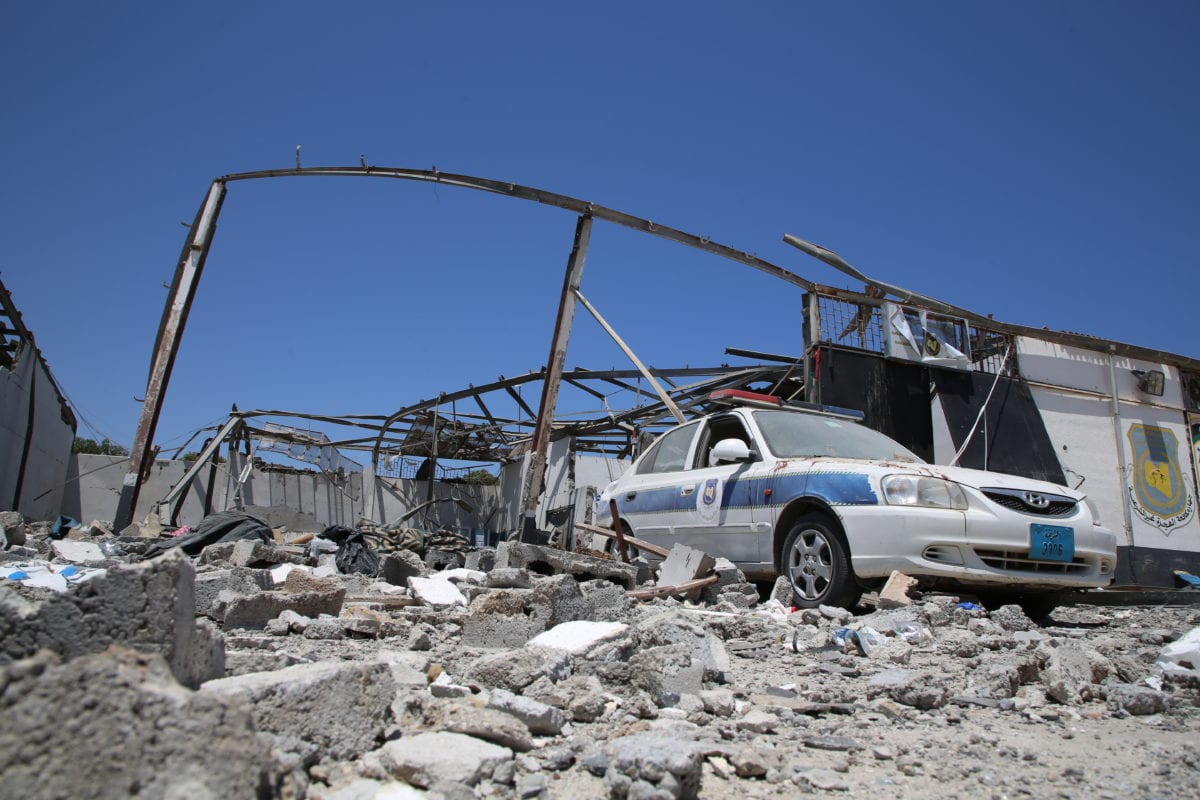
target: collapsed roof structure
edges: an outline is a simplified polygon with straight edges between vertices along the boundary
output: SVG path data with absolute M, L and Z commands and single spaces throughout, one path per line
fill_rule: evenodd
M 525 530 L 530 529 L 542 491 L 550 441 L 569 437 L 578 451 L 616 457 L 634 454 L 640 436 L 707 410 L 706 394 L 715 388 L 763 388 L 810 402 L 852 407 L 865 412 L 866 422 L 933 462 L 995 469 L 1080 487 L 1086 482 L 1106 518 L 1124 521 L 1123 565 L 1129 582 L 1169 581 L 1172 570 L 1200 560 L 1200 522 L 1196 514 L 1197 454 L 1189 444 L 1200 427 L 1200 360 L 1078 334 L 1004 323 L 864 275 L 830 250 L 790 235 L 784 241 L 864 284 L 862 293 L 820 285 L 749 253 L 674 228 L 568 196 L 516 184 L 439 171 L 368 166 L 305 168 L 230 174 L 214 180 L 189 230 L 158 332 L 143 407 L 115 520 L 118 529 L 131 521 L 140 487 L 154 461 L 153 438 L 174 360 L 229 183 L 272 178 L 333 176 L 392 178 L 468 188 L 557 207 L 578 215 L 545 367 L 525 375 L 453 391 L 400 408 L 389 415 L 340 417 L 264 411 L 236 412 L 204 451 L 209 456 L 234 432 L 301 453 L 307 448 L 369 452 L 372 476 L 386 460 L 401 456 L 510 462 L 526 459 L 521 496 Z M 579 290 L 594 219 L 604 221 L 697 248 L 763 272 L 803 290 L 804 351 L 797 356 L 727 350 L 760 362 L 746 367 L 655 369 L 647 367 Z M 636 369 L 600 371 L 565 368 L 567 345 L 578 306 L 590 313 L 627 355 Z M 266 416 L 309 420 L 353 431 L 334 441 L 281 424 L 255 426 Z M 601 410 L 570 417 L 558 413 L 558 395 L 563 386 L 599 402 Z M 516 415 L 495 414 L 491 397 L 507 397 L 518 405 Z M 538 404 L 526 400 L 521 388 L 538 391 Z M 199 463 L 180 484 L 186 486 L 198 475 Z

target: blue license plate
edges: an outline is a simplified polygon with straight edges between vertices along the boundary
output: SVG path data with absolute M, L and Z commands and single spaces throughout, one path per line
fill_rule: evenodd
M 1030 556 L 1032 560 L 1063 562 L 1072 562 L 1074 555 L 1074 533 L 1072 528 L 1068 527 L 1033 523 L 1030 527 Z

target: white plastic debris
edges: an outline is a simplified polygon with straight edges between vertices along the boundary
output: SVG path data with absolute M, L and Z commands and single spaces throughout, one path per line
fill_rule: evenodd
M 85 582 L 106 573 L 106 569 L 81 567 L 74 565 L 53 565 L 45 561 L 27 561 L 0 566 L 0 579 L 20 583 L 26 586 L 46 588 L 59 592 L 65 592 L 73 585 Z
M 1156 661 L 1156 666 L 1165 674 L 1183 675 L 1200 678 L 1200 627 L 1196 627 L 1178 639 L 1165 645 Z

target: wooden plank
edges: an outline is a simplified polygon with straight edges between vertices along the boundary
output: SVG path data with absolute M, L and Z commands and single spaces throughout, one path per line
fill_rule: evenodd
M 686 594 L 695 590 L 717 583 L 719 579 L 715 574 L 708 577 L 674 585 L 650 587 L 626 592 L 632 599 L 644 600 L 681 594 Z
M 626 535 L 624 537 L 626 543 L 651 554 L 665 558 L 670 553 L 667 549 L 638 538 Z M 617 535 L 613 530 L 585 523 L 576 523 L 574 527 L 609 538 L 616 539 Z

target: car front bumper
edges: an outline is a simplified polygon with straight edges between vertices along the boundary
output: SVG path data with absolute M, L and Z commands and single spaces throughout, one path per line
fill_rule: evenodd
M 1086 514 L 1065 518 L 1034 518 L 1000 509 L 999 513 L 973 508 L 963 511 L 882 506 L 844 506 L 836 509 L 846 535 L 856 576 L 867 579 L 887 577 L 894 569 L 915 576 L 939 577 L 965 583 L 1043 589 L 1092 588 L 1110 584 L 1116 565 L 1116 534 L 1100 526 L 1093 525 Z M 1034 522 L 1072 528 L 1074 532 L 1074 558 L 1068 562 L 1035 560 L 1030 555 L 1030 527 Z

